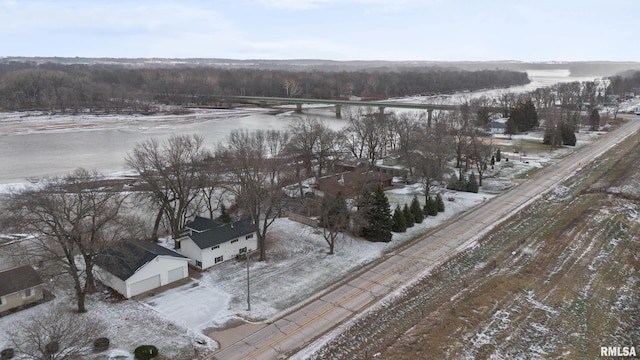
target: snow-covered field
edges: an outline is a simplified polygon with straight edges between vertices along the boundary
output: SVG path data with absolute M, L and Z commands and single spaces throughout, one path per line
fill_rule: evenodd
M 328 247 L 318 230 L 284 219 L 278 219 L 268 233 L 268 262 L 250 261 L 251 312 L 247 310 L 247 276 L 246 263 L 233 261 L 224 263 L 200 274 L 183 285 L 160 291 L 132 300 L 114 302 L 103 293 L 91 297 L 87 304 L 89 313 L 106 321 L 109 329 L 105 335 L 111 339 L 111 348 L 106 355 L 107 359 L 132 359 L 133 348 L 143 344 L 152 344 L 158 347 L 163 355 L 173 359 L 187 359 L 216 348 L 217 344 L 203 335 L 229 324 L 241 321 L 258 322 L 270 319 L 308 299 L 339 280 L 388 252 L 447 220 L 495 195 L 496 190 L 504 190 L 514 185 L 513 178 L 545 164 L 568 150 L 560 149 L 553 152 L 535 153 L 529 152 L 521 161 L 518 154 L 508 152 L 510 147 L 519 146 L 520 138 L 515 136 L 512 140 L 502 139 L 503 157 L 508 156 L 512 161 L 499 163 L 491 173 L 494 177 L 485 179 L 485 189 L 478 194 L 464 193 L 442 190 L 447 211 L 435 217 L 431 217 L 402 234 L 394 234 L 391 243 L 372 243 L 362 239 L 345 236 L 337 243 L 334 255 L 327 255 Z M 425 197 L 420 186 L 410 185 L 387 191 L 391 208 L 410 202 L 415 194 L 422 203 Z M 5 331 L 49 304 L 45 304 L 0 318 L 0 349 L 9 347 Z M 71 310 L 74 304 L 70 287 L 58 284 L 53 290 L 56 296 L 53 302 L 68 304 Z M 598 134 L 582 132 L 577 135 L 580 147 Z M 532 134 L 523 139 L 541 141 L 542 133 Z

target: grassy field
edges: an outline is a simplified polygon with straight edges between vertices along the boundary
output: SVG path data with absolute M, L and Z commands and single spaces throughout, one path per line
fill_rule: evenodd
M 482 240 L 477 246 L 458 255 L 384 306 L 359 319 L 317 354 L 317 358 L 330 359 L 355 358 L 398 359 L 522 359 L 539 358 L 590 359 L 599 358 L 601 346 L 640 346 L 640 198 L 636 190 L 640 188 L 640 147 L 635 139 L 631 139 L 584 168 L 575 176 L 506 222 Z

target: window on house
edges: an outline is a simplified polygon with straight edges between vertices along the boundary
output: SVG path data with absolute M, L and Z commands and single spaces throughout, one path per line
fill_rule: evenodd
M 249 234 L 248 236 L 247 234 L 245 239 L 248 239 L 253 238 L 253 234 Z
M 234 239 L 236 240 L 232 240 L 231 243 L 235 243 L 238 242 L 238 239 Z
M 200 268 L 202 268 L 202 262 L 197 260 L 196 261 L 196 266 Z
M 23 293 L 23 298 L 27 298 L 32 296 L 33 295 L 32 290 L 30 287 L 29 289 L 25 289 Z
M 245 254 L 247 251 L 247 247 L 246 247 L 239 249 L 239 254 Z
M 220 257 L 216 257 L 214 261 L 215 261 L 216 264 L 223 261 L 223 256 L 218 256 Z
M 220 246 L 218 245 L 216 245 L 212 247 L 212 250 L 218 249 Z

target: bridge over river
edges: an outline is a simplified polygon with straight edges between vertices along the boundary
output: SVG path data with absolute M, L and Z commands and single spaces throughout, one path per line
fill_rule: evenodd
M 380 113 L 384 113 L 384 108 L 399 108 L 425 110 L 428 112 L 428 119 L 430 124 L 433 110 L 454 110 L 460 107 L 457 105 L 412 103 L 395 101 L 368 101 L 346 100 L 315 99 L 303 98 L 268 97 L 247 96 L 235 96 L 231 97 L 225 97 L 226 100 L 238 103 L 257 103 L 262 105 L 270 103 L 277 104 L 296 104 L 296 112 L 302 112 L 302 104 L 312 104 L 333 105 L 336 109 L 336 117 L 341 117 L 341 106 L 371 107 L 375 107 L 379 109 Z

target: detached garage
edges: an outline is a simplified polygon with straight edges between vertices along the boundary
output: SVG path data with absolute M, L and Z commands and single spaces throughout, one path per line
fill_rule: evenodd
M 188 258 L 176 252 L 151 242 L 141 241 L 123 241 L 98 255 L 95 260 L 96 270 L 99 279 L 105 284 L 128 298 L 138 295 L 182 279 L 188 277 Z

